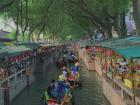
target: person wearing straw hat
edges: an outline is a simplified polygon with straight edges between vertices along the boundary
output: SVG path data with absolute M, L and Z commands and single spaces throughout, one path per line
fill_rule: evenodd
M 78 62 L 76 62 L 74 68 L 72 69 L 72 73 L 74 77 L 75 81 L 74 84 L 76 85 L 78 78 L 79 72 L 78 74 L 79 68 L 80 63 Z
M 66 79 L 65 74 L 64 76 L 63 74 L 59 76 L 59 81 L 63 81 L 67 80 L 67 77 Z
M 72 70 L 74 74 L 75 73 L 79 71 L 79 67 L 80 63 L 78 62 L 76 62 L 75 65 Z

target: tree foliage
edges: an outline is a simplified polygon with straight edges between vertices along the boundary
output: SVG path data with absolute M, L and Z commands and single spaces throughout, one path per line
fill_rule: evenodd
M 34 33 L 38 35 L 38 38 L 41 33 L 46 33 L 52 36 L 58 36 L 64 39 L 71 39 L 71 38 L 75 39 L 79 38 L 84 37 L 88 34 L 90 36 L 92 36 L 95 29 L 101 30 L 105 33 L 106 33 L 109 38 L 112 36 L 111 31 L 113 25 L 120 36 L 121 36 L 126 34 L 125 17 L 130 5 L 130 0 L 107 0 L 109 1 L 103 0 L 0 0 L 0 9 L 1 7 L 0 12 L 5 16 L 13 19 L 17 27 L 16 31 L 17 37 L 19 33 L 20 30 L 23 36 L 23 42 L 24 40 L 25 32 L 29 32 L 29 38 L 30 40 L 32 34 Z
M 111 0 L 107 0 L 109 1 L 103 0 L 66 0 L 65 3 L 69 12 L 71 13 L 72 17 L 76 17 L 78 18 L 77 20 L 79 21 L 79 17 L 83 19 L 83 17 L 87 24 L 89 25 L 91 22 L 92 24 L 92 26 L 98 28 L 99 29 L 101 29 L 109 35 L 111 35 L 111 27 L 114 26 L 117 30 L 119 34 L 121 34 L 120 32 L 121 30 L 117 28 L 120 27 L 118 24 L 122 24 L 123 25 L 125 14 L 128 10 L 129 6 L 129 0 L 115 0 L 117 1 Z M 122 15 L 123 17 L 124 18 L 120 19 Z M 89 22 L 86 21 L 87 19 Z M 78 23 L 82 24 L 81 23 L 81 22 Z M 71 9 L 72 8 L 74 9 Z M 80 14 L 77 14 L 78 13 Z

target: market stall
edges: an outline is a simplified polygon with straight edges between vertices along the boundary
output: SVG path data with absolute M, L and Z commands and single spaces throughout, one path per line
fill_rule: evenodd
M 116 88 L 118 92 L 119 90 L 121 94 L 119 95 L 123 96 L 123 98 L 127 99 L 131 104 L 131 102 L 135 105 L 135 98 L 140 96 L 139 92 L 140 88 L 140 75 L 139 71 L 140 67 L 140 37 L 128 37 L 128 38 L 109 41 L 107 42 L 103 42 L 101 45 L 102 47 L 106 49 L 105 52 L 105 58 L 104 67 L 106 71 L 105 73 L 107 78 L 110 78 L 115 86 L 115 90 Z

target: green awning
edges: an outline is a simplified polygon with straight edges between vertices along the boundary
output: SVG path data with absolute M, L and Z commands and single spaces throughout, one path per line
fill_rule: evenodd
M 119 48 L 115 49 L 116 52 L 127 58 L 140 58 L 140 46 L 129 46 L 131 47 L 123 48 Z
M 123 48 L 131 46 L 140 46 L 140 37 L 126 37 L 128 38 L 121 39 L 117 39 L 106 41 L 105 41 L 99 44 L 103 47 L 110 48 L 122 48 L 123 46 Z
M 27 46 L 25 47 L 29 48 L 33 50 L 37 50 L 40 46 L 39 44 L 35 43 L 21 43 L 16 45 L 21 46 Z
M 100 43 L 101 46 L 107 48 L 112 49 L 123 56 L 127 58 L 140 58 L 140 37 L 132 36 L 134 37 L 129 37 L 122 39 L 118 39 L 107 41 L 103 41 L 105 42 Z
M 7 56 L 14 56 L 27 51 L 31 51 L 33 50 L 24 46 L 14 46 L 12 47 L 5 47 L 1 48 L 1 50 L 7 52 Z

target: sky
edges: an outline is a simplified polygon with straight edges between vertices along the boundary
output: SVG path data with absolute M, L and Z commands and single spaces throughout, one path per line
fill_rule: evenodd
M 10 19 L 6 21 L 3 20 L 5 19 L 0 18 L 0 30 L 11 32 L 15 29 L 16 29 L 16 27 L 12 19 Z

